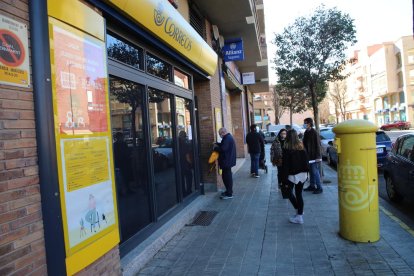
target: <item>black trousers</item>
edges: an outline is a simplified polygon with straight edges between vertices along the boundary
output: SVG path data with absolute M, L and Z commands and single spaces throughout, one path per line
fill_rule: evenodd
M 231 167 L 227 168 L 222 168 L 222 177 L 224 184 L 226 188 L 226 193 L 228 196 L 232 196 L 233 192 L 233 183 Z
M 302 195 L 302 191 L 303 189 L 304 183 L 299 182 L 298 184 L 294 184 L 293 182 L 288 181 L 289 183 L 290 190 L 290 194 L 289 199 L 295 209 L 297 209 L 297 213 L 298 215 L 302 215 L 303 213 L 304 203 Z M 293 188 L 295 191 L 294 195 L 293 193 Z

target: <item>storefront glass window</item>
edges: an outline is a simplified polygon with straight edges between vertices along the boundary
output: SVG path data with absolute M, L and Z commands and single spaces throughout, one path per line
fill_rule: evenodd
M 178 146 L 180 169 L 180 179 L 182 190 L 183 198 L 189 195 L 197 189 L 194 178 L 194 150 L 193 129 L 191 117 L 192 103 L 190 100 L 178 97 L 176 97 L 176 103 L 177 125 L 176 125 L 178 136 Z
M 170 65 L 157 57 L 151 54 L 147 53 L 146 59 L 147 63 L 147 72 L 151 74 L 161 78 L 165 80 L 170 81 L 171 70 L 172 70 Z
M 148 88 L 149 96 L 149 102 L 150 132 L 153 156 L 154 180 L 157 203 L 157 215 L 160 216 L 177 204 L 177 192 L 175 170 L 175 159 L 173 130 L 172 121 L 171 95 L 153 88 Z
M 125 42 L 120 39 L 113 36 L 107 33 L 107 49 L 108 57 L 132 66 L 138 69 L 143 69 L 143 62 L 142 64 L 143 56 L 143 50 L 129 43 Z
M 145 86 L 134 82 L 111 76 L 110 79 L 110 97 L 111 119 L 113 138 L 113 146 L 115 175 L 118 198 L 118 210 L 122 242 L 126 240 L 150 223 L 151 219 L 148 186 L 147 165 L 145 143 L 146 138 L 143 133 L 143 112 L 142 105 Z
M 189 82 L 189 76 L 176 69 L 174 69 L 174 83 L 179 86 L 188 89 L 190 89 Z

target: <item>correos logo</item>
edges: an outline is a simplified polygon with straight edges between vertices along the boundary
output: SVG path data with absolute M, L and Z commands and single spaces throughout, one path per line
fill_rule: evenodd
M 187 34 L 174 22 L 173 18 L 169 17 L 165 17 L 163 14 L 164 10 L 164 5 L 160 2 L 157 7 L 154 11 L 154 22 L 157 26 L 162 27 L 163 25 L 165 33 L 167 34 L 180 44 L 185 50 L 189 51 L 191 50 L 192 42 Z

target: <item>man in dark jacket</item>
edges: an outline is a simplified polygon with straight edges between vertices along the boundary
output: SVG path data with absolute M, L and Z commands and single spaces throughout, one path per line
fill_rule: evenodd
M 250 131 L 247 135 L 246 138 L 246 142 L 248 146 L 248 151 L 250 155 L 251 159 L 251 167 L 250 172 L 252 177 L 258 178 L 260 177 L 258 173 L 259 165 L 259 161 L 261 150 L 264 149 L 264 141 L 261 135 L 257 132 L 257 128 L 255 124 L 254 124 L 250 126 Z
M 321 156 L 320 143 L 320 139 L 318 134 L 313 127 L 313 122 L 312 118 L 306 118 L 304 121 L 304 125 L 306 125 L 306 130 L 304 134 L 303 143 L 307 153 L 309 159 L 310 175 L 310 183 L 308 187 L 303 190 L 306 191 L 313 191 L 314 194 L 319 194 L 323 192 L 321 184 L 320 171 L 320 165 L 322 160 Z
M 232 173 L 231 168 L 236 165 L 236 147 L 234 139 L 231 134 L 227 132 L 226 128 L 219 129 L 219 134 L 222 139 L 221 143 L 218 143 L 219 149 L 219 156 L 218 160 L 219 166 L 222 170 L 222 176 L 223 182 L 226 188 L 226 191 L 222 193 L 221 198 L 224 199 L 229 199 L 233 198 L 233 184 Z

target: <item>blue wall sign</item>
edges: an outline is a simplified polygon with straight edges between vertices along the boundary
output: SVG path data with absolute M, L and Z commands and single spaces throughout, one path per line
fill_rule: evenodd
M 236 38 L 238 39 L 226 40 L 222 50 L 223 51 L 224 61 L 237 61 L 244 60 L 244 55 L 243 42 L 241 38 Z

